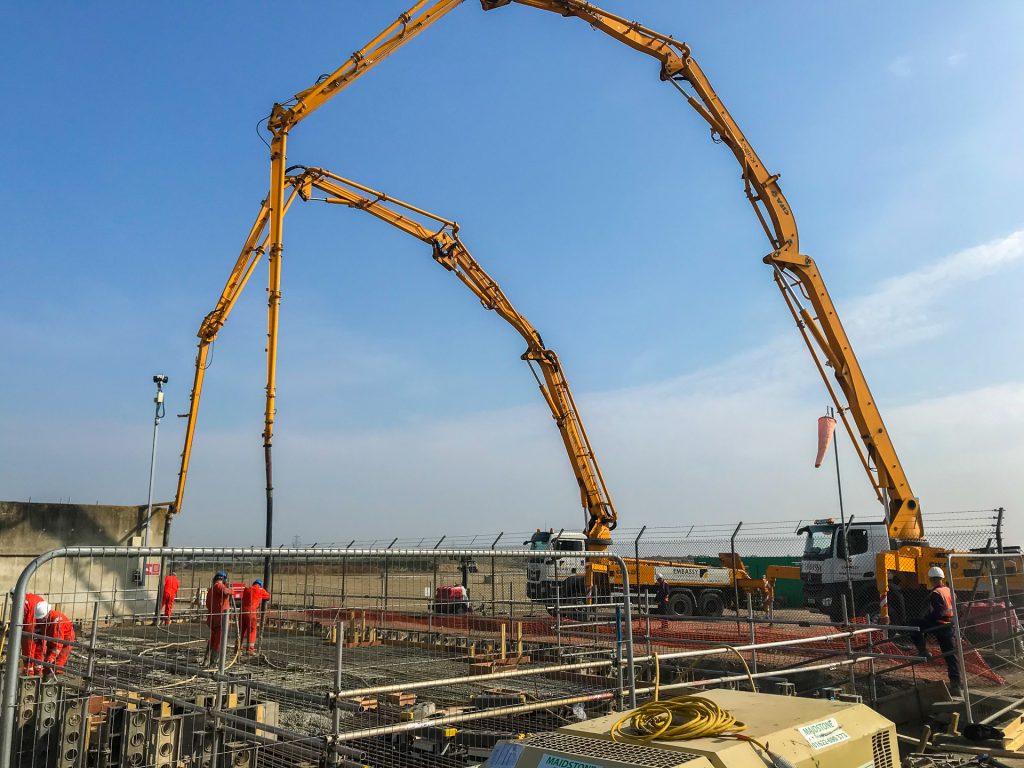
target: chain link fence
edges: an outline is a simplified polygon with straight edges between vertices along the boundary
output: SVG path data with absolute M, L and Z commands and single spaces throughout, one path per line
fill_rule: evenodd
M 1024 606 L 1024 559 L 1018 550 L 1010 553 L 987 555 L 949 554 L 945 571 L 953 575 L 950 583 L 954 598 L 954 619 L 953 644 L 938 642 L 938 648 L 928 647 L 929 666 L 952 666 L 949 673 L 959 675 L 963 691 L 967 721 L 1003 726 L 1005 720 L 1017 720 L 1020 716 L 1019 708 L 1024 704 L 1024 633 L 1020 619 L 1020 611 Z M 1024 745 L 1024 738 L 1011 739 L 1002 744 L 1003 748 L 1016 750 Z
M 736 558 L 746 574 L 753 579 L 764 579 L 772 566 L 799 568 L 807 539 L 798 531 L 815 522 L 806 518 L 777 521 L 705 523 L 615 529 L 610 551 L 627 561 L 648 560 L 666 563 L 690 563 L 706 567 L 725 566 Z M 940 511 L 929 513 L 925 521 L 929 541 L 933 546 L 960 551 L 996 551 L 1002 546 L 1001 509 Z M 576 531 L 550 528 L 546 530 L 449 535 L 435 537 L 387 538 L 333 542 L 324 546 L 338 548 L 463 548 L 484 547 L 498 550 L 528 546 L 542 534 L 547 533 L 549 537 L 533 547 L 551 549 L 551 539 L 565 539 Z M 798 578 L 779 578 L 774 582 L 771 607 L 778 618 L 801 619 L 808 611 L 838 623 L 843 620 L 839 599 L 829 606 L 807 605 L 804 581 Z M 852 573 L 852 589 L 846 589 L 849 616 L 874 614 L 878 596 L 873 590 L 873 578 L 865 580 L 861 575 L 874 569 L 874 552 L 865 552 L 862 574 Z M 730 601 L 733 613 L 745 611 L 745 597 L 733 594 Z M 881 521 L 866 522 L 852 515 L 846 522 L 851 526 L 881 525 Z M 754 597 L 754 608 L 767 613 L 770 605 Z M 562 578 L 571 576 L 572 563 L 563 567 Z M 507 590 L 510 585 L 499 583 L 494 588 Z M 575 546 L 582 547 L 582 538 L 577 536 Z
M 230 766 L 468 766 L 482 763 L 496 742 L 631 706 L 635 697 L 707 686 L 733 686 L 770 692 L 877 702 L 898 691 L 947 678 L 942 658 L 919 659 L 903 628 L 880 628 L 848 611 L 847 622 L 802 607 L 802 594 L 765 590 L 763 578 L 772 566 L 799 565 L 804 537 L 796 533 L 807 521 L 705 525 L 616 531 L 611 554 L 583 553 L 577 532 L 509 533 L 475 537 L 409 542 L 388 540 L 378 549 L 343 548 L 201 550 L 73 549 L 47 554 L 29 568 L 5 607 L 7 667 L 3 690 L 0 767 Z M 1017 614 L 1020 554 L 985 560 L 985 571 L 967 556 L 956 568 L 978 584 L 966 597 L 957 577 L 961 669 L 978 720 L 1024 696 Z M 994 514 L 958 514 L 945 526 L 928 520 L 932 543 L 967 549 L 1003 546 Z M 688 615 L 658 611 L 652 568 L 705 581 Z M 40 595 L 67 619 L 73 633 L 63 635 L 45 623 L 31 626 L 22 610 L 24 593 Z M 224 571 L 228 606 L 210 600 L 213 575 Z M 180 585 L 170 610 L 160 594 L 172 571 Z M 744 578 L 717 583 L 718 574 L 743 568 Z M 265 600 L 251 587 L 260 579 L 271 595 Z

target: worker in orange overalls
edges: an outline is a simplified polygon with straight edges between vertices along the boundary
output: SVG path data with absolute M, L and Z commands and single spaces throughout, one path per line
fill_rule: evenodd
M 44 667 L 44 675 L 50 677 L 62 672 L 71 651 L 72 647 L 69 643 L 75 641 L 76 637 L 73 625 L 69 618 L 62 613 L 54 610 L 45 601 L 37 605 L 35 611 L 37 626 L 41 626 L 41 633 L 46 635 L 44 646 L 44 660 L 49 666 Z
M 24 674 L 29 675 L 38 675 L 42 673 L 42 667 L 37 663 L 43 659 L 43 640 L 25 636 L 22 641 L 22 652 L 24 659 Z M 36 621 L 35 614 L 36 607 L 40 604 L 45 602 L 41 596 L 31 593 L 27 593 L 23 611 L 23 633 L 39 633 L 39 628 Z
M 180 587 L 180 582 L 174 570 L 164 579 L 161 607 L 164 624 L 169 624 L 172 613 L 175 600 Z
M 230 606 L 231 594 L 226 582 L 227 577 L 225 572 L 221 571 L 216 573 L 206 597 L 207 624 L 210 628 L 210 638 L 208 648 L 208 659 L 211 663 L 215 661 L 215 654 L 219 654 L 223 635 L 223 624 Z
M 263 601 L 272 599 L 270 593 L 264 589 L 262 580 L 256 579 L 251 586 L 245 588 L 242 594 L 241 603 L 240 626 L 240 640 L 248 655 L 255 654 L 255 645 L 257 634 L 257 612 Z

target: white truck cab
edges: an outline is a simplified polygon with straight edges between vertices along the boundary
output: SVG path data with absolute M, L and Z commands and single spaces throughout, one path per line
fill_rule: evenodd
M 849 595 L 848 582 L 852 582 L 854 606 L 848 606 L 848 615 L 874 615 L 878 610 L 879 598 L 875 584 L 875 571 L 876 555 L 892 548 L 885 521 L 849 523 L 845 532 L 841 524 L 831 519 L 820 519 L 799 529 L 798 533 L 807 535 L 800 567 L 805 607 L 829 615 L 835 622 L 842 618 L 842 595 Z
M 539 554 L 529 557 L 527 568 L 527 597 L 532 600 L 543 600 L 555 598 L 560 584 L 573 575 L 583 576 L 585 569 L 585 557 L 580 554 L 586 550 L 586 534 L 575 531 L 562 531 L 556 534 L 552 529 L 545 531 L 539 529 L 523 544 Z

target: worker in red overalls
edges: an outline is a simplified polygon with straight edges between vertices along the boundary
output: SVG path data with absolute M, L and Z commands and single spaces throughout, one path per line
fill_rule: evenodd
M 175 600 L 180 587 L 180 582 L 174 570 L 164 579 L 161 606 L 164 624 L 169 624 L 172 613 Z
M 221 571 L 216 573 L 206 598 L 207 623 L 210 628 L 210 637 L 207 656 L 210 663 L 215 662 L 215 654 L 219 654 L 226 616 L 230 607 L 231 593 L 226 583 L 227 574 Z
M 24 636 L 22 642 L 22 654 L 24 658 L 24 674 L 29 675 L 38 675 L 42 673 L 42 667 L 37 663 L 43 659 L 43 640 L 31 637 Z M 23 620 L 22 624 L 24 633 L 40 633 L 35 616 L 36 607 L 40 604 L 45 602 L 41 596 L 31 593 L 27 593 L 23 611 Z
M 257 634 L 257 612 L 263 601 L 272 599 L 270 593 L 264 589 L 262 580 L 256 579 L 251 586 L 245 588 L 242 594 L 241 603 L 240 626 L 240 640 L 248 655 L 255 654 L 255 645 Z
M 36 606 L 35 613 L 37 624 L 46 638 L 44 645 L 44 660 L 49 666 L 44 667 L 44 675 L 50 677 L 62 672 L 71 651 L 72 647 L 69 643 L 75 641 L 76 637 L 72 622 L 63 613 L 53 610 L 45 601 Z

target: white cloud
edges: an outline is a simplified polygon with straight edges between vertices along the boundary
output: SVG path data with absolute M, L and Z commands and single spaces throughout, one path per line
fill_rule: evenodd
M 961 52 L 955 52 L 949 55 L 948 55 L 946 60 L 947 64 L 950 68 L 957 68 L 966 58 L 968 54 Z
M 1024 261 L 1024 228 L 1007 236 L 959 251 L 912 271 L 883 280 L 874 290 L 863 296 L 847 299 L 832 293 L 838 312 L 859 357 L 910 345 L 926 338 L 934 338 L 945 329 L 945 320 L 949 315 L 948 297 L 966 284 L 981 280 Z M 762 345 L 741 351 L 715 364 L 685 376 L 649 385 L 636 391 L 637 397 L 657 397 L 682 388 L 695 392 L 725 392 L 747 387 L 749 378 L 756 376 L 759 381 L 792 379 L 806 373 L 809 363 L 803 344 L 796 341 L 795 331 L 767 341 Z
M 1024 259 L 1024 228 L 1002 238 L 960 251 L 917 270 L 884 280 L 877 289 L 868 295 L 850 302 L 849 310 L 843 313 L 844 323 L 853 333 L 859 346 L 866 349 L 890 348 L 897 345 L 903 346 L 939 334 L 943 328 L 943 321 L 934 311 L 938 302 L 967 283 L 983 279 Z

